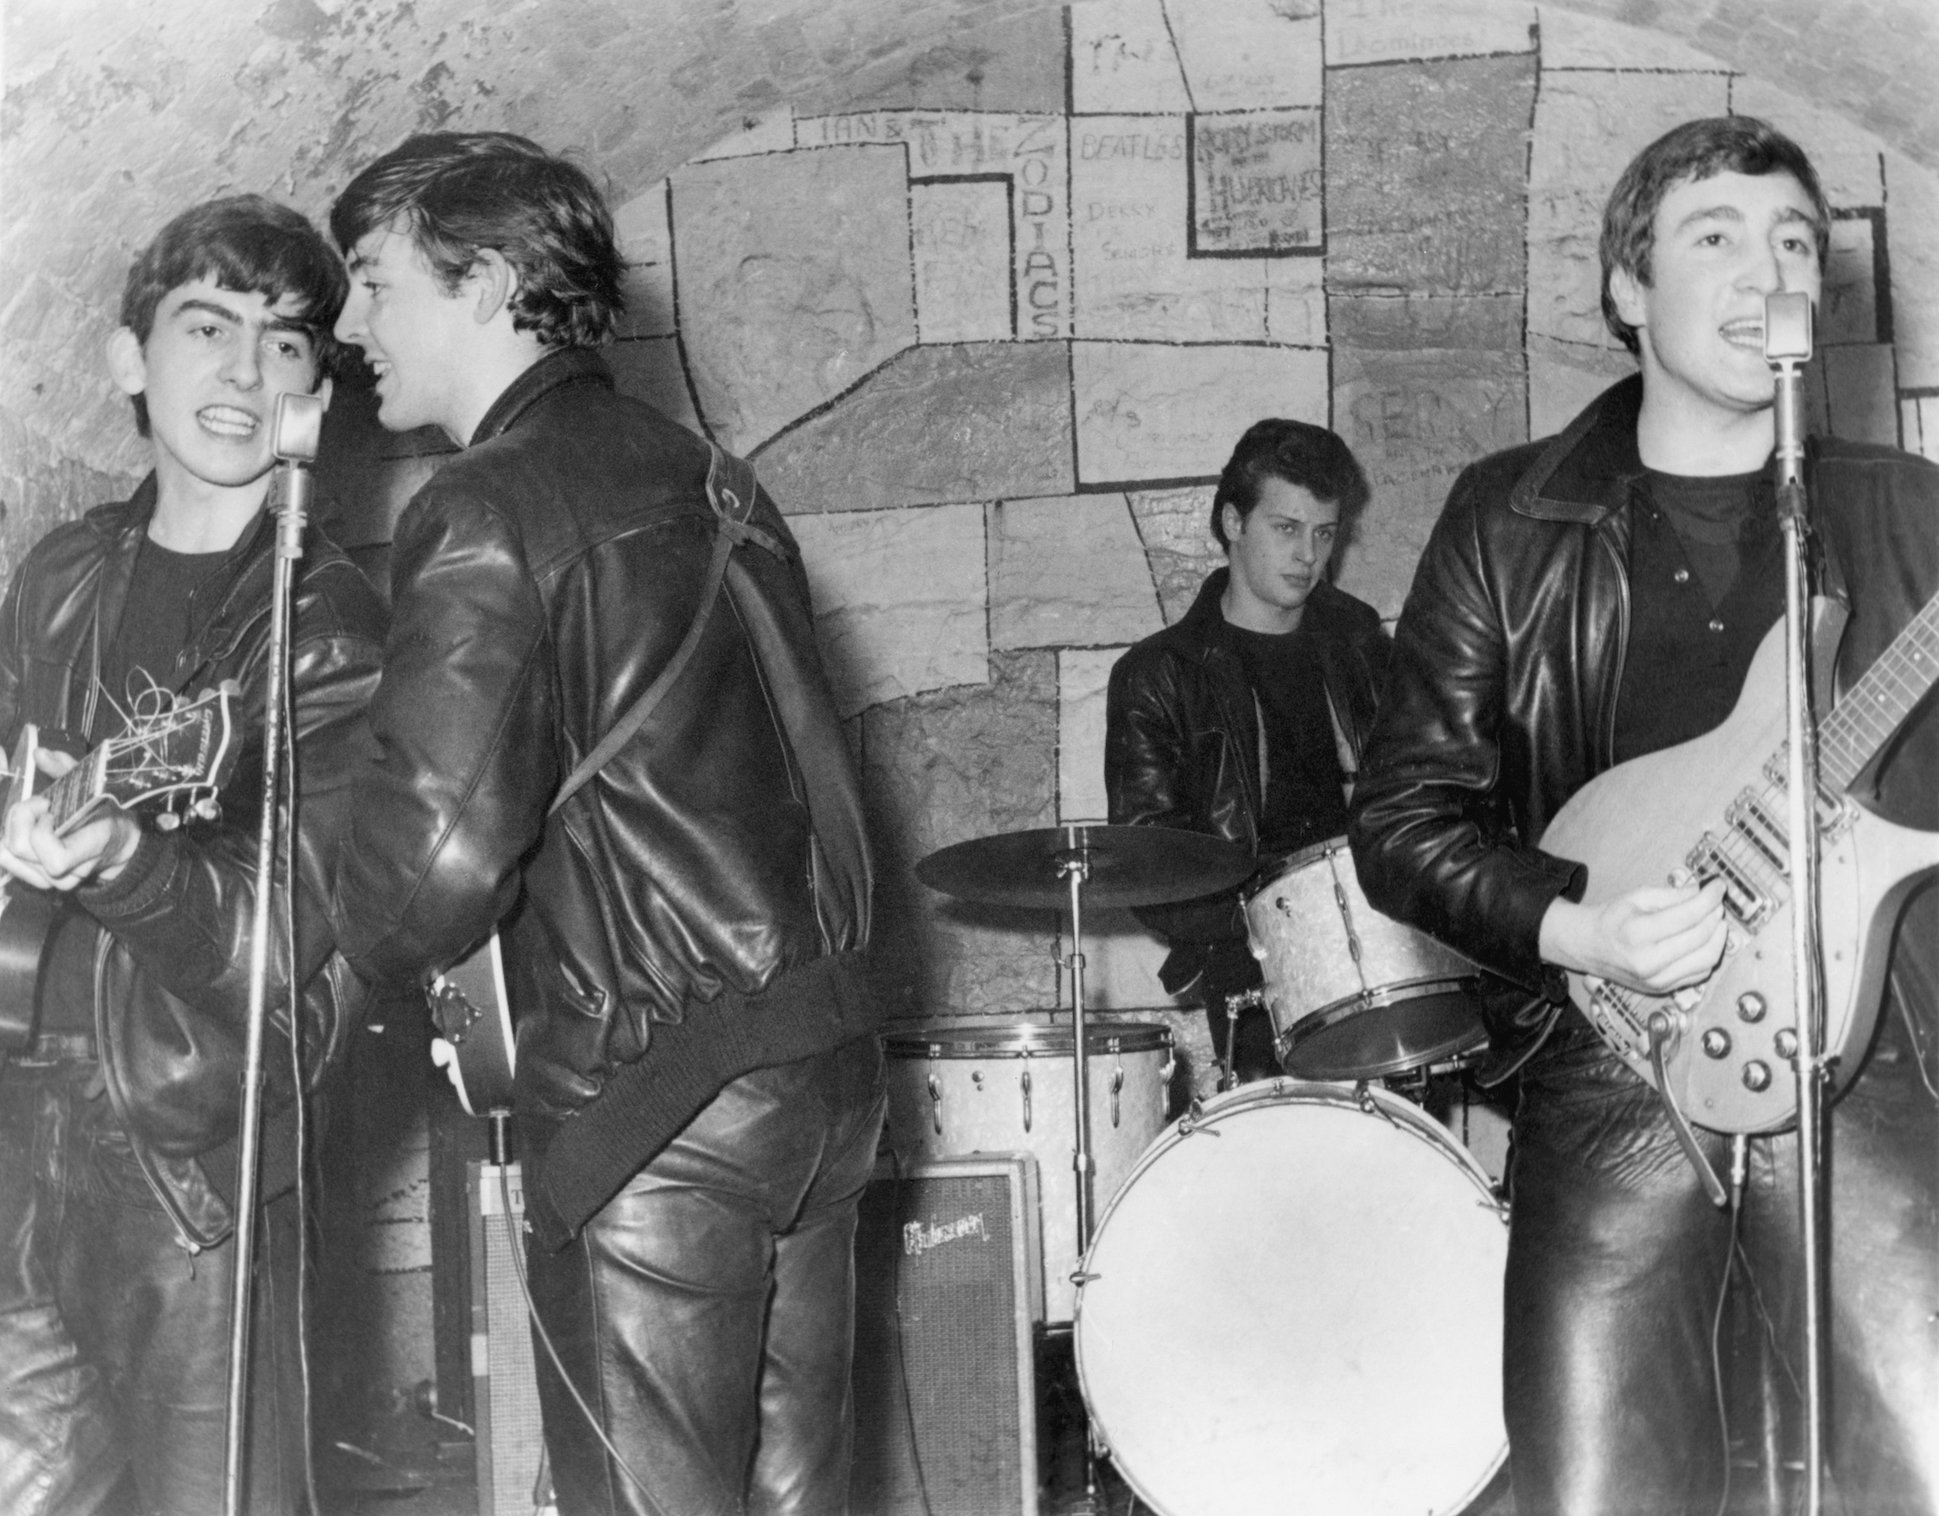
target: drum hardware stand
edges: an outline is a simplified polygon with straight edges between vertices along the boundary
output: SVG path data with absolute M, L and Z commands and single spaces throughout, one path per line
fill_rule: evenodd
M 1077 1259 L 1067 1262 L 1072 1282 L 1080 1286 L 1091 1277 L 1082 1270 L 1094 1227 L 1095 1164 L 1090 1137 L 1089 1046 L 1086 1006 L 1083 906 L 1086 889 L 1096 890 L 1101 905 L 1131 907 L 1192 898 L 1238 885 L 1255 870 L 1252 858 L 1237 846 L 1205 834 L 1171 828 L 1075 822 L 956 843 L 919 860 L 914 872 L 926 885 L 965 900 L 1048 909 L 1069 908 L 1072 935 L 1069 959 L 1072 983 L 1074 1112 Z M 1085 1512 L 1099 1510 L 1098 1463 L 1110 1455 L 1085 1407 Z M 1074 1323 L 1041 1328 L 1043 1340 L 1074 1334 Z
M 1223 997 L 1227 1026 L 1220 1089 L 1224 1091 L 1238 1088 L 1239 1082 L 1236 1066 L 1236 1040 L 1239 1017 L 1245 1011 L 1265 1008 L 1264 991 L 1259 987 L 1254 987 L 1240 993 Z
M 1082 950 L 1082 894 L 1090 875 L 1090 852 L 1081 826 L 1065 826 L 1067 847 L 1056 856 L 1057 875 L 1067 882 L 1072 929 L 1072 948 L 1068 961 L 1071 973 L 1073 1012 L 1075 1146 L 1072 1165 L 1076 1173 L 1077 1249 L 1080 1261 L 1091 1240 L 1093 1213 L 1093 1165 L 1089 1134 L 1088 1045 L 1085 1004 L 1085 957 Z
M 1778 515 L 1784 538 L 1785 579 L 1788 859 L 1792 901 L 1792 951 L 1797 1029 L 1798 1191 L 1803 1258 L 1805 1379 L 1805 1516 L 1820 1516 L 1824 1482 L 1824 1237 L 1822 1212 L 1823 1092 L 1830 1068 L 1825 1054 L 1820 953 L 1816 736 L 1810 704 L 1807 533 L 1807 502 L 1803 474 L 1803 413 L 1800 366 L 1812 356 L 1812 303 L 1803 291 L 1780 291 L 1765 296 L 1764 357 L 1773 369 Z

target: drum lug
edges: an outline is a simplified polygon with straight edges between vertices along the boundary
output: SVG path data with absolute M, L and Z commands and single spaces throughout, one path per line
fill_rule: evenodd
M 1115 1130 L 1120 1124 L 1120 1096 L 1125 1078 L 1123 1067 L 1120 1065 L 1114 1069 L 1110 1086 L 1110 1101 L 1111 1125 Z
M 1032 1130 L 1032 1077 L 1027 1063 L 1020 1075 L 1020 1086 L 1022 1098 L 1022 1118 L 1024 1131 L 1027 1135 Z
M 927 1086 L 932 1108 L 932 1121 L 934 1132 L 939 1137 L 943 1131 L 941 1111 L 942 1103 L 942 1093 L 940 1081 L 932 1071 L 927 1078 Z

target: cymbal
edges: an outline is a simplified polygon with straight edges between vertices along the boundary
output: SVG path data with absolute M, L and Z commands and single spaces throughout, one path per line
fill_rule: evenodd
M 1242 848 L 1207 834 L 1154 826 L 1083 824 L 998 834 L 954 844 L 927 855 L 915 865 L 916 877 L 931 888 L 973 902 L 1059 909 L 1069 902 L 1068 866 L 1079 860 L 1089 866 L 1082 899 L 1094 906 L 1136 906 L 1190 899 L 1238 885 L 1254 871 L 1255 862 Z

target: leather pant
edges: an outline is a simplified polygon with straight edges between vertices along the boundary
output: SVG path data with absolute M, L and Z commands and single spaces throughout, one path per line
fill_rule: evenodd
M 538 1316 L 585 1408 L 561 1382 L 542 1340 L 535 1340 L 543 1418 L 561 1516 L 727 1516 L 744 1512 L 836 1516 L 846 1513 L 853 1416 L 851 1393 L 855 1231 L 859 1201 L 873 1168 L 886 1102 L 882 1051 L 872 1035 L 798 1062 L 757 1070 L 732 1082 L 559 1253 L 528 1247 L 529 1277 Z M 616 1466 L 588 1422 L 591 1414 L 638 1481 Z
M 11 1516 L 207 1516 L 223 1508 L 233 1240 L 191 1257 L 143 1175 L 88 1061 L 0 1069 L 0 1451 L 0 1510 Z M 292 1194 L 273 1202 L 263 1212 L 252 1338 L 251 1447 L 245 1496 L 252 1516 L 302 1510 L 304 1428 L 297 1351 L 297 1208 Z
M 1708 1201 L 1654 1094 L 1573 1015 L 1524 1072 L 1514 1138 L 1504 1354 L 1504 1398 L 1518 1516 L 1711 1516 L 1724 1492 L 1729 1440 L 1740 1445 L 1730 1510 L 1792 1510 L 1796 1497 L 1775 1465 L 1802 1459 L 1802 1285 L 1795 1135 L 1752 1138 L 1735 1240 L 1741 1252 L 1726 1313 L 1720 1304 L 1733 1250 L 1733 1217 Z M 1827 1128 L 1829 1253 L 1825 1320 L 1830 1409 L 1825 1509 L 1836 1516 L 1896 1516 L 1939 1511 L 1939 1103 L 1892 1006 L 1871 1063 L 1833 1110 Z M 1730 1184 L 1730 1140 L 1698 1133 L 1717 1174 Z

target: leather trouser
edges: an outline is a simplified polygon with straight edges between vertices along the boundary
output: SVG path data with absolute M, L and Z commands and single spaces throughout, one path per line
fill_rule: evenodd
M 0 1070 L 0 1449 L 0 1510 L 14 1516 L 203 1516 L 223 1509 L 233 1240 L 193 1256 L 181 1246 L 175 1226 L 148 1185 L 88 1061 Z M 263 1212 L 252 1338 L 251 1445 L 245 1495 L 250 1516 L 277 1516 L 302 1510 L 304 1428 L 297 1351 L 297 1210 L 293 1194 L 271 1203 Z
M 528 1247 L 529 1276 L 537 1314 L 583 1407 L 560 1380 L 542 1341 L 535 1341 L 543 1419 L 561 1516 L 739 1516 L 839 1516 L 846 1511 L 853 1421 L 850 1387 L 854 1299 L 854 1243 L 859 1201 L 873 1168 L 887 1098 L 880 1045 L 872 1035 L 801 1061 L 755 1071 L 731 1082 L 559 1253 Z M 602 1447 L 588 1417 L 595 1417 L 631 1476 Z
M 1712 1516 L 1732 1476 L 1731 1512 L 1793 1510 L 1798 1492 L 1779 1468 L 1802 1459 L 1802 1252 L 1794 1134 L 1751 1138 L 1736 1231 L 1740 1265 L 1732 1271 L 1733 1217 L 1709 1202 L 1654 1093 L 1572 1015 L 1524 1072 L 1513 1145 L 1510 1243 L 1505 1295 L 1504 1398 L 1518 1516 Z M 1871 1063 L 1832 1111 L 1826 1130 L 1829 1234 L 1824 1344 L 1830 1412 L 1825 1509 L 1840 1516 L 1896 1516 L 1939 1511 L 1939 1101 L 1918 1061 L 1911 1028 L 1891 1005 Z M 1730 1139 L 1697 1133 L 1718 1175 L 1730 1184 Z M 1738 1447 L 1734 1478 L 1726 1440 Z

